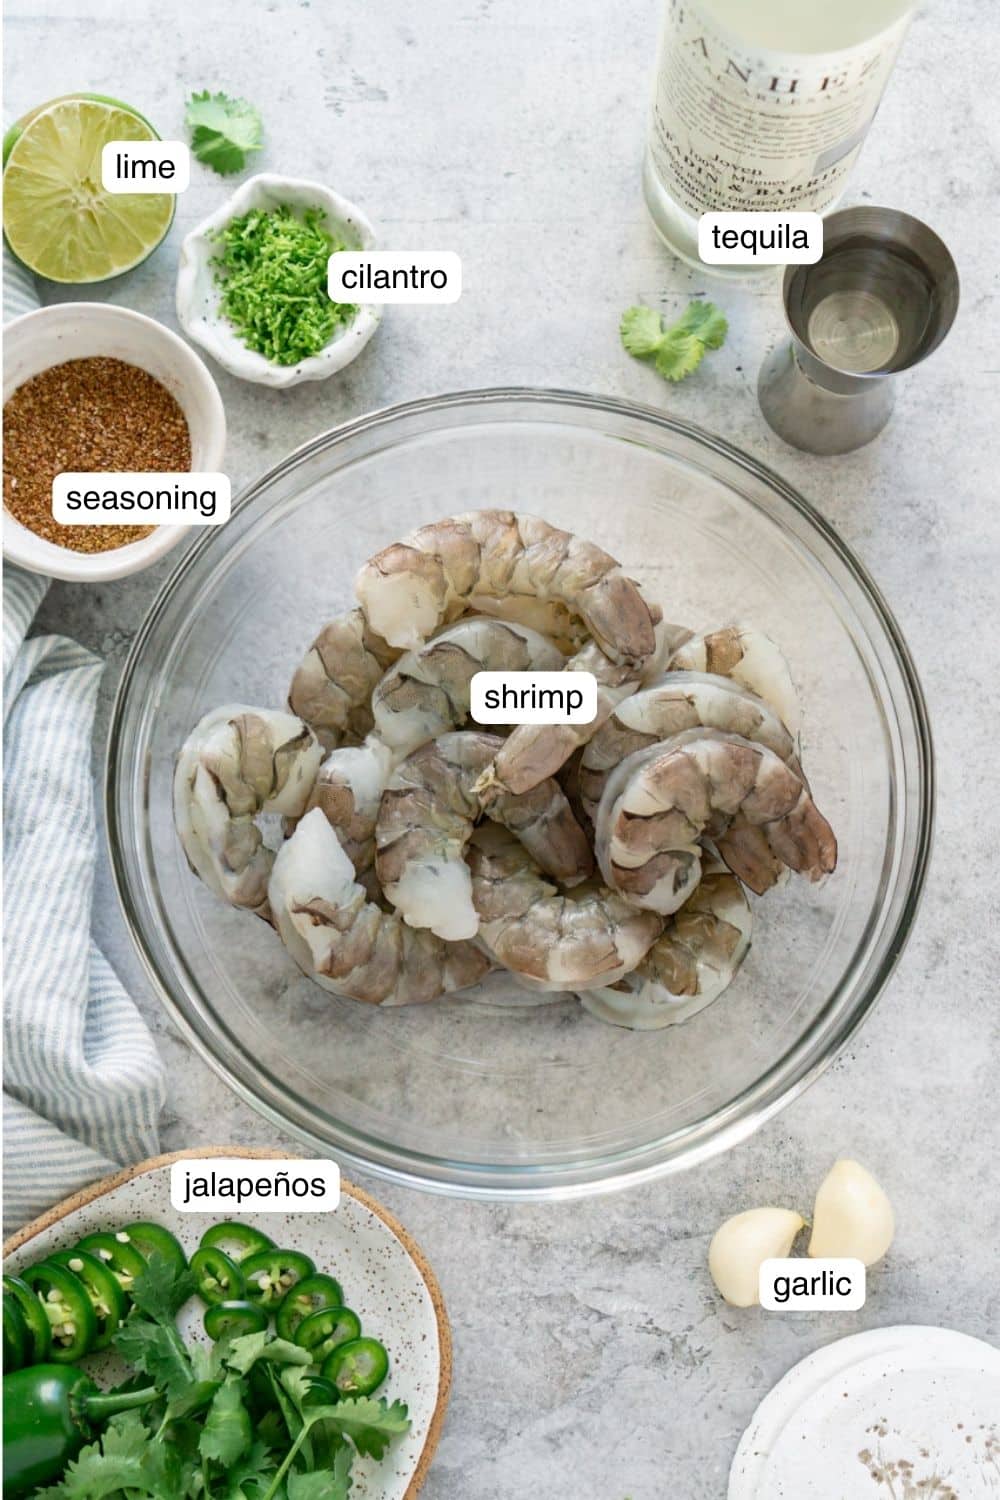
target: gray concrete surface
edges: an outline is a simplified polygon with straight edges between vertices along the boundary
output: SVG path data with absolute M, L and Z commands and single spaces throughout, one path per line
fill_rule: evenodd
M 453 309 L 390 309 L 378 338 L 342 378 L 280 396 L 216 373 L 230 415 L 230 470 L 237 485 L 319 430 L 381 404 L 458 387 L 520 382 L 578 387 L 656 402 L 721 433 L 779 470 L 821 508 L 877 578 L 910 641 L 929 699 L 939 758 L 938 833 L 929 886 L 912 941 L 872 1020 L 816 1086 L 744 1146 L 692 1175 L 611 1198 L 567 1206 L 486 1207 L 373 1185 L 426 1247 L 444 1287 L 456 1332 L 455 1395 L 426 1500 L 509 1500 L 528 1494 L 563 1500 L 718 1500 L 735 1446 L 759 1399 L 796 1359 L 839 1334 L 897 1321 L 938 1323 L 1000 1339 L 1000 1179 L 996 737 L 1000 704 L 1000 524 L 997 505 L 996 217 L 997 155 L 989 150 L 1000 17 L 991 0 L 926 0 L 916 19 L 847 200 L 894 204 L 926 218 L 953 247 L 963 278 L 963 307 L 947 345 L 902 386 L 893 425 L 872 447 L 839 460 L 814 460 L 787 449 L 765 429 L 753 396 L 757 367 L 782 327 L 775 285 L 719 291 L 733 329 L 725 349 L 677 390 L 622 353 L 615 330 L 621 309 L 639 299 L 673 309 L 712 284 L 669 258 L 647 222 L 637 181 L 659 0 L 612 6 L 605 0 L 380 0 L 110 4 L 110 0 L 7 4 L 7 115 L 80 86 L 134 100 L 166 135 L 180 135 L 184 95 L 193 87 L 222 87 L 260 104 L 269 138 L 259 166 L 323 178 L 367 208 L 391 246 L 452 248 L 464 257 L 466 294 Z M 898 1207 L 899 1239 L 861 1314 L 798 1317 L 735 1313 L 717 1300 L 705 1274 L 706 1241 L 722 1216 L 752 1202 L 796 1198 L 843 1151 L 876 1168 Z M 143 1004 L 171 1070 L 163 1144 L 275 1143 L 274 1133 L 188 1052 L 148 992 L 102 868 L 98 920 L 101 942 Z M 92 590 L 55 585 L 41 623 L 105 653 L 104 716 L 131 639 L 166 568 Z M 223 196 L 219 180 L 198 168 L 168 241 L 140 270 L 103 293 L 172 324 L 173 269 L 181 234 Z

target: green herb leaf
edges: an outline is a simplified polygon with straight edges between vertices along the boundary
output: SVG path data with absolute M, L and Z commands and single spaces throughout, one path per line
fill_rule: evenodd
M 637 357 L 644 357 L 657 353 L 663 334 L 661 316 L 655 310 L 644 306 L 636 306 L 627 310 L 622 316 L 620 330 L 623 345 L 628 352 Z
M 311 1355 L 308 1351 L 284 1339 L 273 1337 L 266 1330 L 249 1334 L 232 1340 L 225 1355 L 225 1362 L 231 1370 L 245 1375 L 258 1360 L 263 1359 L 274 1363 L 296 1365 L 307 1365 L 311 1363 Z
M 226 1470 L 225 1500 L 257 1500 L 265 1491 L 277 1468 L 277 1463 L 269 1453 L 267 1445 L 258 1439 L 254 1441 L 246 1455 Z
M 330 1468 L 306 1474 L 289 1473 L 286 1487 L 288 1500 L 347 1500 L 352 1485 L 351 1476 L 352 1457 L 349 1449 L 345 1448 L 337 1453 Z
M 300 1366 L 289 1366 L 281 1369 L 279 1373 L 280 1382 L 284 1389 L 291 1397 L 300 1411 L 304 1409 L 306 1400 L 310 1393 L 315 1372 L 311 1373 Z
M 132 1312 L 115 1335 L 113 1342 L 119 1353 L 133 1368 L 145 1372 L 162 1388 L 171 1400 L 180 1396 L 193 1384 L 191 1365 L 183 1346 L 175 1332 L 159 1323 L 150 1322 Z
M 179 1420 L 209 1405 L 220 1387 L 220 1382 L 216 1380 L 199 1380 L 190 1384 L 178 1395 L 168 1402 L 165 1413 L 165 1421 Z
M 623 314 L 620 325 L 620 335 L 625 349 L 635 357 L 651 359 L 660 376 L 672 381 L 682 380 L 697 368 L 706 351 L 721 348 L 728 330 L 728 323 L 723 313 L 713 303 L 693 301 L 674 324 L 664 329 L 660 314 L 651 308 L 640 306 L 630 308 Z
M 346 1437 L 328 1422 L 321 1422 L 311 1426 L 308 1433 L 312 1465 L 316 1469 L 324 1470 L 334 1467 L 338 1455 L 342 1450 L 351 1453 L 350 1446 Z
M 392 1438 L 407 1432 L 411 1425 L 406 1404 L 396 1400 L 390 1406 L 384 1398 L 357 1397 L 346 1398 L 331 1406 L 308 1408 L 304 1414 L 306 1422 L 310 1427 L 319 1422 L 329 1422 L 349 1438 L 359 1453 L 380 1460 L 384 1455 Z
M 694 371 L 700 363 L 705 353 L 705 347 L 697 337 L 675 328 L 666 333 L 661 340 L 654 362 L 656 370 L 665 378 L 675 382 L 683 379 Z
M 253 1437 L 251 1419 L 245 1405 L 242 1381 L 236 1377 L 231 1377 L 223 1383 L 214 1396 L 206 1418 L 199 1445 L 202 1456 L 228 1467 L 250 1449 Z
M 106 1500 L 124 1490 L 135 1497 L 150 1497 L 154 1500 L 178 1500 L 178 1490 L 169 1486 L 176 1483 L 176 1476 L 166 1476 L 158 1456 L 151 1456 L 153 1446 L 139 1412 L 128 1412 L 112 1417 L 100 1441 L 83 1448 L 76 1460 L 70 1463 L 60 1484 L 43 1492 L 47 1500 Z
M 674 327 L 697 336 L 707 349 L 714 350 L 722 346 L 728 332 L 728 321 L 720 309 L 710 302 L 692 301 Z
M 176 1272 L 168 1258 L 155 1250 L 150 1256 L 144 1269 L 135 1276 L 130 1292 L 133 1304 L 149 1318 L 159 1323 L 172 1325 L 177 1310 L 195 1291 L 194 1279 L 188 1271 Z
M 223 176 L 242 171 L 249 154 L 260 150 L 263 144 L 263 129 L 260 115 L 254 107 L 242 99 L 233 99 L 221 92 L 213 94 L 206 90 L 192 95 L 186 108 L 185 121 L 192 134 L 192 150 L 197 159 Z

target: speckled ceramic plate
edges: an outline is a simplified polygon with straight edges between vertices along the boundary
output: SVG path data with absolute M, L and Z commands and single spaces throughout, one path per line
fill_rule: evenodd
M 259 1227 L 281 1245 L 302 1250 L 314 1260 L 318 1270 L 335 1274 L 367 1333 L 382 1340 L 390 1353 L 390 1377 L 380 1394 L 406 1402 L 413 1427 L 404 1439 L 394 1444 L 383 1461 L 355 1460 L 352 1500 L 412 1500 L 421 1489 L 438 1441 L 449 1394 L 451 1371 L 450 1331 L 438 1283 L 421 1252 L 395 1218 L 364 1192 L 344 1180 L 341 1201 L 335 1212 L 317 1215 L 275 1213 L 232 1215 Z M 182 1214 L 171 1207 L 169 1196 L 169 1168 L 175 1160 L 192 1156 L 268 1157 L 282 1154 L 235 1148 L 200 1148 L 153 1159 L 98 1183 L 58 1205 L 14 1235 L 4 1246 L 5 1269 L 18 1270 L 53 1250 L 68 1247 L 91 1230 L 119 1227 L 133 1220 L 155 1220 L 173 1231 L 190 1255 L 206 1227 L 222 1215 Z M 203 1338 L 200 1304 L 193 1301 L 182 1310 L 179 1322 L 189 1340 Z M 96 1375 L 111 1367 L 114 1355 L 104 1353 L 87 1362 Z
M 738 1448 L 730 1474 L 728 1500 L 917 1500 L 983 1500 L 1000 1492 L 1000 1351 L 982 1341 L 944 1328 L 904 1325 L 873 1330 L 829 1344 L 795 1366 L 761 1403 Z

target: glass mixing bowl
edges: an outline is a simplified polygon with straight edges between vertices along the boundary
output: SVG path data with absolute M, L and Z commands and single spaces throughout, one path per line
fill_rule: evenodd
M 823 519 L 785 482 L 720 439 L 654 410 L 581 394 L 499 389 L 419 401 L 370 415 L 314 439 L 254 484 L 224 527 L 207 530 L 180 560 L 153 606 L 128 659 L 113 718 L 108 779 L 108 821 L 116 880 L 132 934 L 167 1009 L 189 1040 L 239 1095 L 317 1152 L 423 1188 L 510 1198 L 566 1196 L 610 1188 L 693 1165 L 741 1140 L 818 1076 L 868 1013 L 903 947 L 924 877 L 932 826 L 932 749 L 920 686 L 899 630 L 872 581 Z M 839 868 L 818 888 L 797 877 L 754 904 L 754 946 L 736 981 L 718 1002 L 685 1024 L 652 1033 L 618 1029 L 593 1018 L 569 995 L 538 1005 L 509 979 L 428 1006 L 382 1010 L 329 995 L 300 974 L 269 927 L 216 901 L 188 870 L 171 823 L 171 776 L 176 750 L 203 712 L 229 702 L 282 706 L 293 669 L 322 621 L 352 605 L 354 571 L 371 553 L 417 526 L 453 512 L 495 506 L 524 509 L 593 540 L 615 555 L 673 620 L 700 629 L 737 619 L 756 623 L 786 652 L 803 704 L 802 756 L 817 801 L 839 836 Z

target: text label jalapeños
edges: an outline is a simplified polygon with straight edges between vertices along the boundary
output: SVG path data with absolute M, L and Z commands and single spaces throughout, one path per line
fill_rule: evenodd
M 383 304 L 454 303 L 460 298 L 462 287 L 462 268 L 459 256 L 453 252 L 339 251 L 330 256 L 328 267 L 328 289 L 331 299 L 337 302 L 363 302 Z
M 340 1174 L 336 1163 L 325 1159 L 257 1160 L 250 1158 L 190 1158 L 173 1163 L 171 1167 L 170 1196 L 173 1207 L 184 1212 L 228 1212 L 235 1206 L 260 1212 L 284 1212 L 300 1210 L 308 1213 L 327 1212 L 337 1207 L 340 1195 Z

